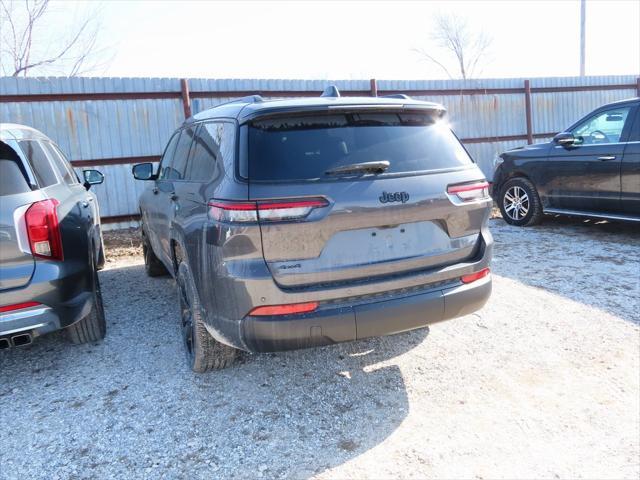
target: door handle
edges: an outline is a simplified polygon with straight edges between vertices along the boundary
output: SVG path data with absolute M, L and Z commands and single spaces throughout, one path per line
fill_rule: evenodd
M 616 156 L 609 155 L 607 156 L 602 156 L 598 157 L 598 160 L 602 161 L 606 161 L 615 160 L 616 158 Z
M 158 190 L 159 191 L 157 187 L 153 187 L 152 191 L 154 195 L 155 194 L 158 194 Z
M 178 197 L 175 192 L 171 192 L 170 197 L 171 200 L 174 201 L 178 199 Z

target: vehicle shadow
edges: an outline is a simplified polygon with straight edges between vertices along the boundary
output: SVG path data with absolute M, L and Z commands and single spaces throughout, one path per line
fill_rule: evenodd
M 540 225 L 524 228 L 511 226 L 499 218 L 490 220 L 490 228 L 495 240 L 494 255 L 492 270 L 496 274 L 567 297 L 575 301 L 601 309 L 631 322 L 640 323 L 640 224 L 590 220 L 558 216 L 546 216 Z
M 428 334 L 428 328 L 403 334 L 314 349 L 261 355 L 242 354 L 234 367 L 198 376 L 187 369 L 181 342 L 175 284 L 170 278 L 148 279 L 141 264 L 100 272 L 109 330 L 104 341 L 94 345 L 72 346 L 59 333 L 37 339 L 31 347 L 0 352 L 0 411 L 7 422 L 20 422 L 19 434 L 5 439 L 0 459 L 9 478 L 28 463 L 30 471 L 89 472 L 98 477 L 148 475 L 151 470 L 162 477 L 223 478 L 305 478 L 335 467 L 377 446 L 396 430 L 408 414 L 409 404 L 403 373 L 393 359 L 424 342 Z M 60 459 L 51 460 L 59 450 Z

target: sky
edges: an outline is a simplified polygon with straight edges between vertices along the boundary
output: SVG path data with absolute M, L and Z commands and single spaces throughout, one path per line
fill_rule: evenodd
M 233 2 L 149 0 L 145 1 L 106 0 L 96 9 L 96 3 L 84 4 L 72 1 L 56 2 L 57 13 L 71 19 L 79 10 L 88 9 L 101 23 L 100 46 L 108 63 L 91 74 L 101 76 L 245 78 L 368 79 L 425 79 L 448 78 L 440 68 L 422 58 L 413 50 L 422 48 L 444 60 L 447 54 L 438 49 L 431 38 L 434 16 L 441 13 L 464 17 L 473 29 L 482 30 L 494 39 L 479 77 L 575 76 L 579 74 L 580 0 L 498 1 L 395 1 L 315 2 L 237 1 Z M 640 74 L 640 0 L 587 0 L 586 31 L 586 75 Z M 63 22 L 52 22 L 51 28 L 67 28 Z

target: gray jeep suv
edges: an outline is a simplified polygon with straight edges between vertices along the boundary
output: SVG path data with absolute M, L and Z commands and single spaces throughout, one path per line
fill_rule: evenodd
M 36 336 L 64 328 L 73 343 L 82 343 L 100 340 L 104 337 L 106 329 L 100 286 L 97 271 L 104 263 L 99 214 L 96 197 L 88 189 L 94 184 L 102 183 L 103 175 L 95 170 L 85 170 L 82 182 L 56 144 L 40 132 L 29 127 L 12 124 L 0 124 L 0 349 L 30 344 Z
M 402 332 L 472 312 L 483 306 L 492 291 L 489 267 L 493 240 L 487 228 L 491 204 L 486 179 L 447 125 L 444 107 L 400 96 L 371 98 L 341 97 L 334 86 L 318 98 L 266 101 L 258 96 L 247 97 L 204 111 L 187 120 L 171 138 L 156 171 L 151 163 L 135 165 L 134 177 L 152 183 L 140 198 L 145 265 L 150 276 L 171 272 L 179 285 L 184 342 L 190 367 L 199 372 L 230 365 L 237 350 L 264 352 L 310 347 Z

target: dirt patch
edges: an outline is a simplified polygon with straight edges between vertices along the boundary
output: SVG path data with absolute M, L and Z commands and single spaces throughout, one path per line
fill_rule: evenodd
M 108 263 L 124 257 L 133 257 L 142 256 L 142 245 L 140 228 L 128 228 L 130 229 L 113 230 L 104 232 L 103 235 L 105 249 L 106 259 Z

